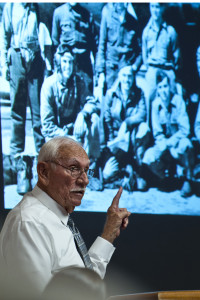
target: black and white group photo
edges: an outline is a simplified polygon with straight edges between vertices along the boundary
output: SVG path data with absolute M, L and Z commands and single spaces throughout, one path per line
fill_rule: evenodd
M 15 2 L 13 3 L 0 3 L 0 106 L 2 162 L 3 168 L 4 208 L 11 209 L 20 201 L 25 193 L 32 190 L 37 182 L 37 157 L 41 147 L 47 141 L 57 136 L 69 136 L 82 144 L 90 160 L 90 169 L 94 169 L 94 176 L 90 180 L 82 204 L 77 210 L 88 211 L 105 212 L 111 199 L 120 186 L 124 188 L 119 204 L 134 213 L 152 214 L 200 215 L 200 50 L 200 3 L 155 3 L 126 2 L 89 3 L 43 3 Z

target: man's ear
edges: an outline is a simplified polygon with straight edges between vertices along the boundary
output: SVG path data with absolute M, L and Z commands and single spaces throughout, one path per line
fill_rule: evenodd
M 37 167 L 38 177 L 38 181 L 42 183 L 43 185 L 47 186 L 49 182 L 49 174 L 50 168 L 48 163 L 46 162 L 38 162 Z

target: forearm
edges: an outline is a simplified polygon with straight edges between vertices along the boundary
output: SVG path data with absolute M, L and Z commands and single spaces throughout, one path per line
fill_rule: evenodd
M 144 98 L 142 93 L 142 95 L 141 98 L 138 104 L 138 108 L 137 111 L 125 119 L 125 121 L 127 125 L 128 128 L 131 129 L 136 126 L 145 121 L 146 121 L 146 107 Z
M 169 138 L 168 139 L 167 144 L 169 148 L 171 147 L 175 147 L 181 139 L 189 137 L 188 136 L 188 135 L 181 131 L 178 131 Z
M 101 23 L 100 32 L 99 43 L 98 50 L 96 58 L 96 71 L 98 74 L 103 73 L 105 73 L 106 55 L 106 50 L 107 36 L 107 32 L 106 28 L 107 28 L 106 18 L 102 13 L 102 19 Z
M 142 60 L 143 62 L 142 58 L 142 54 L 140 53 L 137 57 L 133 65 L 137 66 L 136 67 L 136 71 L 138 71 L 142 64 Z
M 65 132 L 63 128 L 59 126 L 58 125 L 56 114 L 56 111 L 54 111 L 55 104 L 54 95 L 51 95 L 51 90 L 47 83 L 50 81 L 45 81 L 42 87 L 41 92 L 41 101 L 40 112 L 41 116 L 42 132 L 45 138 L 48 139 L 52 138 L 56 136 L 64 136 Z M 49 78 L 47 80 L 51 78 L 49 76 Z
M 59 30 L 59 26 L 58 22 L 59 23 L 57 19 L 57 16 L 54 12 L 52 24 L 52 41 L 54 46 L 58 46 L 59 44 L 59 36 L 60 34 Z
M 51 122 L 44 122 L 43 120 L 42 125 L 42 134 L 44 135 L 45 139 L 49 140 L 49 139 L 59 136 L 66 136 L 67 134 L 66 128 L 64 127 L 62 128 L 55 125 Z
M 200 144 L 200 122 L 195 122 L 194 130 L 195 134 L 196 137 Z
M 53 112 L 51 107 L 43 105 L 41 105 L 41 118 L 42 128 L 42 132 L 45 138 L 48 139 L 53 138 L 57 136 L 65 136 L 66 134 L 66 130 L 63 128 L 58 126 L 56 120 L 55 121 L 55 116 Z
M 145 113 L 144 115 L 138 114 L 134 115 L 136 116 L 131 116 L 125 119 L 126 125 L 127 123 L 127 128 L 130 130 L 137 126 L 141 123 L 145 121 Z
M 86 99 L 87 102 L 85 104 L 81 112 L 82 112 L 85 117 L 89 118 L 93 113 L 100 114 L 100 104 L 98 100 L 94 97 L 92 96 L 88 96 Z

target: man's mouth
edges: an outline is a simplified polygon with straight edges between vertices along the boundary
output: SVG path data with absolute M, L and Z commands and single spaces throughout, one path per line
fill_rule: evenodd
M 77 189 L 75 190 L 71 190 L 71 193 L 78 194 L 83 196 L 85 192 L 85 189 Z

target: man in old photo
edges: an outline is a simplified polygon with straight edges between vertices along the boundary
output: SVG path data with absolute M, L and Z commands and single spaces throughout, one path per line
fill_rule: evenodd
M 56 69 L 53 75 L 47 78 L 42 85 L 41 94 L 41 112 L 42 132 L 46 141 L 57 136 L 72 136 L 83 144 L 86 151 L 90 158 L 94 161 L 100 156 L 99 135 L 99 115 L 98 117 L 99 110 L 96 99 L 92 95 L 84 81 L 75 71 L 75 66 L 74 55 L 71 48 L 65 44 L 61 44 L 58 48 L 55 55 L 55 61 Z
M 157 89 L 157 97 L 154 99 L 152 107 L 152 128 L 154 140 L 154 145 L 146 151 L 143 159 L 143 163 L 147 164 L 151 171 L 157 176 L 157 180 L 165 180 L 165 171 L 168 170 L 170 165 L 176 166 L 177 164 L 182 166 L 183 170 L 182 174 L 183 184 L 180 192 L 182 197 L 189 197 L 192 193 L 192 188 L 191 184 L 194 162 L 193 146 L 189 138 L 190 130 L 189 118 L 186 110 L 186 106 L 182 96 L 173 92 L 170 83 L 170 79 L 164 71 L 158 71 L 156 75 Z

